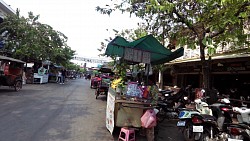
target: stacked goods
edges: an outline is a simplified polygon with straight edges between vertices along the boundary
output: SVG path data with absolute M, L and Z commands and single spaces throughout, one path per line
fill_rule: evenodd
M 114 79 L 111 84 L 111 86 L 114 90 L 115 89 L 120 86 L 123 85 L 123 81 L 122 78 L 117 78 L 119 79 Z

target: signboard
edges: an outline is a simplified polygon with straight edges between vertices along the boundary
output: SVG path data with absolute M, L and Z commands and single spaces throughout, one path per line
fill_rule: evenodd
M 125 48 L 124 57 L 125 60 L 133 61 L 133 49 L 129 48 Z
M 143 93 L 142 89 L 140 89 L 137 82 L 130 82 L 129 84 L 128 82 L 127 90 L 128 88 L 126 95 L 126 96 L 135 97 L 140 97 L 141 98 Z
M 129 48 L 125 48 L 124 57 L 125 60 L 136 62 L 147 63 L 149 64 L 151 62 L 150 53 L 151 52 L 146 52 L 141 50 Z
M 108 94 L 107 101 L 106 116 L 106 127 L 110 132 L 112 135 L 114 128 L 114 118 L 115 102 L 115 96 L 113 95 L 109 92 Z
M 141 62 L 142 57 L 142 53 L 144 53 L 140 50 L 133 50 L 133 56 L 132 60 L 135 62 Z
M 151 57 L 150 52 L 143 52 L 142 57 L 142 63 L 145 63 L 150 64 L 151 61 Z

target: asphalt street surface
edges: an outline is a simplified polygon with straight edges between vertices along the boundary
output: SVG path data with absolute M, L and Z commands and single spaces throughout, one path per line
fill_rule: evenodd
M 119 129 L 118 127 L 114 132 L 112 136 L 106 128 L 105 123 L 106 101 L 106 96 L 100 96 L 96 101 L 94 93 L 95 89 L 90 89 L 90 81 L 83 79 L 76 79 L 74 80 L 70 80 L 63 85 L 55 83 L 41 84 L 28 84 L 24 85 L 22 90 L 18 92 L 14 92 L 13 88 L 2 86 L 0 88 L 0 141 L 113 141 L 118 139 Z M 159 133 L 157 137 L 157 141 L 183 141 L 182 135 L 178 131 L 176 127 L 176 121 L 164 121 L 159 128 Z M 140 135 L 139 130 L 136 135 L 136 141 L 146 141 L 145 137 Z

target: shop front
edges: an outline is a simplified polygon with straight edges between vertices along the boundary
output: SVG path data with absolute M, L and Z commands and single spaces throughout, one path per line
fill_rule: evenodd
M 222 56 L 212 57 L 210 71 L 211 69 L 211 86 L 216 89 L 223 94 L 230 94 L 230 89 L 234 89 L 238 91 L 238 96 L 244 96 L 246 100 L 248 94 L 246 93 L 250 93 L 250 54 L 240 54 L 238 55 L 226 55 Z M 168 68 L 164 73 L 171 75 L 172 79 L 172 84 L 169 85 L 175 85 L 180 87 L 184 86 L 191 85 L 195 88 L 202 88 L 202 80 L 201 63 L 198 58 L 197 60 L 182 61 L 174 62 L 166 64 Z

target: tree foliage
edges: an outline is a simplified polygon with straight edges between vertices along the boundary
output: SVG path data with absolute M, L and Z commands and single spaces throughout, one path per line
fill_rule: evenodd
M 16 15 L 8 15 L 0 25 L 0 30 L 1 38 L 5 43 L 3 50 L 4 53 L 9 55 L 9 56 L 17 58 L 25 61 L 29 61 L 49 60 L 56 63 L 60 64 L 64 64 L 68 63 L 70 59 L 74 56 L 75 52 L 67 45 L 67 37 L 62 33 L 53 29 L 52 27 L 46 24 L 43 24 L 38 21 L 40 15 L 35 15 L 31 12 L 28 13 L 28 18 L 19 15 L 19 11 L 18 9 Z
M 249 26 L 248 26 L 250 14 L 250 0 L 123 0 L 113 5 L 108 5 L 108 7 L 102 8 L 98 7 L 99 11 L 105 14 L 105 10 L 109 10 L 111 12 L 115 10 L 119 10 L 129 12 L 145 20 L 148 25 L 148 29 L 154 33 L 160 35 L 165 39 L 167 34 L 170 40 L 174 40 L 176 46 L 182 46 L 186 45 L 190 48 L 199 48 L 203 71 L 204 88 L 208 88 L 208 78 L 209 78 L 207 70 L 208 64 L 205 58 L 206 55 L 211 56 L 217 47 L 222 47 L 225 43 L 229 44 L 233 47 L 249 46 Z M 207 53 L 204 51 L 208 49 Z
M 105 56 L 105 54 L 104 54 L 108 43 L 112 41 L 116 36 L 120 36 L 124 38 L 128 41 L 133 41 L 137 39 L 147 35 L 147 32 L 144 24 L 142 24 L 138 23 L 138 27 L 135 29 L 124 29 L 120 31 L 116 30 L 117 29 L 112 29 L 112 33 L 113 32 L 115 37 L 109 37 L 103 40 L 105 41 L 101 42 L 100 47 L 96 50 L 100 51 L 99 57 L 100 56 Z M 108 32 L 108 29 L 107 30 Z

